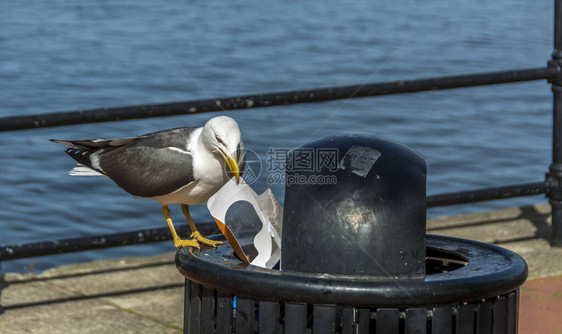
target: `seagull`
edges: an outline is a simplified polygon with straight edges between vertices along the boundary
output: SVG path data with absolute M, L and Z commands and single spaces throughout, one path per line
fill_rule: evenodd
M 99 175 L 108 177 L 127 192 L 137 197 L 148 198 L 158 201 L 162 207 L 162 212 L 171 231 L 175 247 L 192 247 L 199 248 L 201 244 L 214 247 L 223 243 L 203 237 L 196 227 L 189 213 L 189 205 L 204 203 L 228 181 L 233 177 L 238 185 L 240 178 L 240 173 L 244 167 L 243 146 L 239 126 L 232 118 L 225 116 L 211 118 L 203 127 L 180 127 L 128 138 L 81 140 L 62 140 L 50 139 L 50 141 L 70 146 L 64 151 L 79 163 L 68 173 L 73 176 L 86 176 Z M 175 230 L 168 206 L 174 204 L 181 204 L 182 211 L 189 223 L 192 232 L 190 240 L 181 239 Z

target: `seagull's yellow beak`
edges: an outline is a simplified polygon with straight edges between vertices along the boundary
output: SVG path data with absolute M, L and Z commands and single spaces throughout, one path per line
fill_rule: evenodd
M 224 158 L 229 169 L 234 176 L 237 184 L 239 183 L 240 176 L 240 172 L 237 160 L 237 158 L 236 154 L 233 154 L 232 157 L 227 156 L 221 149 L 221 152 Z

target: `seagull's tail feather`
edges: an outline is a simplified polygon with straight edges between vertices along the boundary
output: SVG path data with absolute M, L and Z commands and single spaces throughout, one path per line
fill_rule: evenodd
M 68 173 L 73 176 L 84 176 L 105 175 L 102 171 L 94 166 L 91 159 L 92 155 L 90 151 L 78 148 L 65 148 L 65 152 L 70 156 L 79 164 Z
M 109 150 L 115 149 L 133 142 L 144 137 L 141 136 L 137 137 L 114 139 L 104 139 L 82 140 L 63 140 L 49 139 L 53 142 L 69 146 L 64 151 L 76 161 L 79 164 L 69 172 L 69 175 L 76 176 L 92 176 L 105 175 L 96 161 L 97 161 L 99 153 Z M 95 160 L 93 163 L 92 159 Z
M 103 176 L 103 174 L 95 170 L 83 165 L 79 164 L 77 164 L 73 169 L 69 171 L 69 175 L 72 176 Z

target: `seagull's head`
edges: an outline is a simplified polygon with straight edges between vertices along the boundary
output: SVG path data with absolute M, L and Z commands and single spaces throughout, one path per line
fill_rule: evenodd
M 225 116 L 211 118 L 204 126 L 202 132 L 203 139 L 206 145 L 210 148 L 213 153 L 222 155 L 230 171 L 234 176 L 237 184 L 239 182 L 240 177 L 239 160 L 243 159 L 237 155 L 241 152 L 243 147 L 240 130 L 238 124 L 232 118 Z

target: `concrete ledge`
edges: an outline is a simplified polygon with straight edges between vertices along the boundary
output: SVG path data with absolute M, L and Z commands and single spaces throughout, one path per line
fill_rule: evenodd
M 0 317 L 0 333 L 168 333 L 181 333 L 183 321 L 183 277 L 177 271 L 173 262 L 174 251 L 154 257 L 130 258 L 100 261 L 57 267 L 38 275 L 6 273 L 0 281 L 0 303 L 5 311 Z
M 546 204 L 504 209 L 500 210 L 432 219 L 427 221 L 427 233 L 470 239 L 493 244 L 509 249 L 523 257 L 529 266 L 529 279 L 558 275 L 562 275 L 562 247 L 558 248 L 550 247 L 548 240 L 551 225 L 550 206 Z

